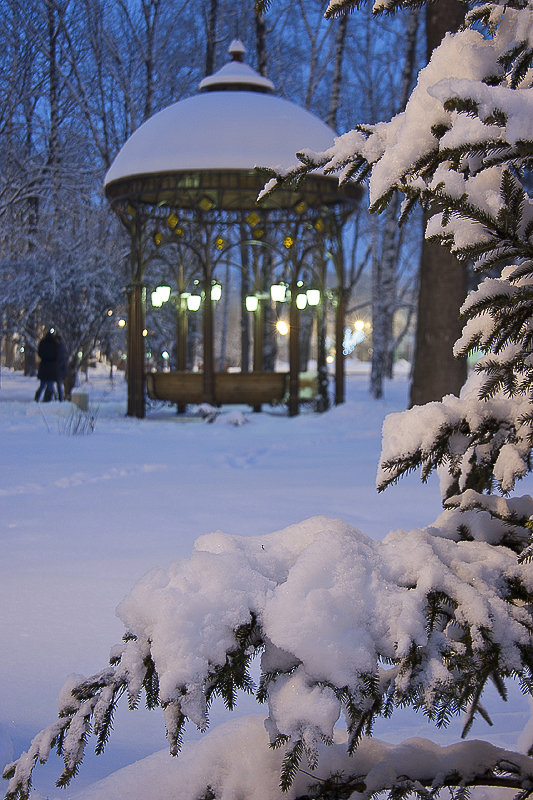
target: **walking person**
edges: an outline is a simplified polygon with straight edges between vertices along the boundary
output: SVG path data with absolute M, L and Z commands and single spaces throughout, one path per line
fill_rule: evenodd
M 65 346 L 59 333 L 55 333 L 55 337 L 57 345 L 56 374 L 56 382 L 59 402 L 64 401 L 64 382 L 67 372 L 67 355 Z
M 38 402 L 44 389 L 44 402 L 49 402 L 54 396 L 55 385 L 57 378 L 57 360 L 58 346 L 53 329 L 50 329 L 40 341 L 38 347 L 38 354 L 40 361 L 37 376 L 40 381 L 40 385 L 35 394 L 35 401 Z

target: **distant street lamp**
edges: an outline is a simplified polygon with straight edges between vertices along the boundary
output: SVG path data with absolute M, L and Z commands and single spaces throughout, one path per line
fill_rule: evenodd
M 255 295 L 246 296 L 245 301 L 246 310 L 249 312 L 256 312 L 259 306 L 259 298 Z
M 315 307 L 320 305 L 321 299 L 321 294 L 319 289 L 315 288 L 311 288 L 306 291 L 307 301 L 308 305 Z
M 187 305 L 187 310 L 195 312 L 200 309 L 202 298 L 199 293 L 190 293 L 186 299 Z
M 296 301 L 295 299 L 297 309 L 299 310 L 303 310 L 306 308 L 307 304 L 307 297 L 306 293 L 301 292 L 296 295 Z
M 273 284 L 270 288 L 270 293 L 272 301 L 277 302 L 285 302 L 286 298 L 286 286 L 282 282 L 278 284 Z

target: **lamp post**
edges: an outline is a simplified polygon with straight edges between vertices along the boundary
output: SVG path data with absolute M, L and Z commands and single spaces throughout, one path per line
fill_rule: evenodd
M 245 301 L 246 310 L 253 314 L 253 372 L 262 371 L 264 363 L 263 356 L 264 334 L 264 308 L 263 301 L 268 300 L 269 294 L 257 292 L 255 294 L 246 296 Z M 261 411 L 261 404 L 253 406 L 254 413 Z
M 255 294 L 246 296 L 245 300 L 246 310 L 253 314 L 253 371 L 263 371 L 263 352 L 264 330 L 264 308 L 263 301 L 268 300 L 269 294 L 257 292 Z
M 288 412 L 289 416 L 296 416 L 299 412 L 299 382 L 300 360 L 300 313 L 297 303 L 298 289 L 296 277 L 294 278 L 290 287 L 289 326 L 290 330 L 289 349 L 289 391 Z

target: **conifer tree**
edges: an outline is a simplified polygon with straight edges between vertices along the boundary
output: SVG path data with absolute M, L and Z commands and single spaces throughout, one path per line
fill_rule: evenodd
M 263 771 L 252 776 L 263 788 L 279 778 L 279 794 L 262 792 L 261 797 L 370 798 L 385 790 L 395 800 L 409 796 L 432 799 L 444 787 L 455 787 L 455 797 L 466 798 L 468 787 L 479 785 L 514 788 L 522 800 L 533 794 L 533 758 L 477 741 L 442 748 L 419 738 L 393 747 L 372 739 L 374 720 L 391 715 L 397 707 L 410 706 L 441 727 L 461 713 L 466 737 L 476 717 L 489 720 L 482 693 L 492 683 L 505 700 L 508 682 L 518 681 L 525 695 L 533 694 L 533 589 L 531 525 L 533 498 L 514 494 L 516 482 L 530 472 L 532 419 L 533 204 L 528 191 L 532 160 L 533 2 L 515 1 L 478 5 L 468 13 L 464 29 L 445 38 L 422 73 L 404 111 L 389 122 L 355 128 L 324 154 L 300 153 L 301 164 L 282 175 L 273 174 L 265 192 L 318 168 L 339 173 L 342 181 L 370 179 L 371 210 L 382 211 L 396 191 L 403 193 L 403 216 L 419 201 L 433 208 L 426 235 L 442 242 L 460 258 L 471 260 L 483 279 L 464 304 L 465 327 L 456 352 L 481 351 L 478 366 L 461 393 L 387 418 L 377 488 L 384 489 L 408 471 L 420 468 L 422 480 L 438 470 L 444 508 L 434 523 L 421 530 L 393 532 L 377 542 L 338 520 L 313 519 L 265 537 L 239 537 L 216 533 L 200 538 L 190 559 L 147 574 L 118 608 L 126 629 L 123 645 L 112 650 L 111 665 L 90 678 L 72 677 L 61 692 L 59 719 L 35 737 L 28 751 L 5 768 L 9 800 L 27 799 L 34 763 L 46 760 L 53 746 L 63 755 L 65 766 L 58 785 L 65 785 L 77 773 L 91 729 L 100 753 L 108 740 L 118 699 L 125 694 L 134 709 L 143 693 L 148 707 L 162 706 L 171 753 L 178 753 L 187 720 L 205 731 L 210 704 L 217 694 L 233 709 L 238 691 L 253 692 L 267 707 L 263 748 L 270 744 L 278 758 L 261 759 L 260 735 L 246 739 Z M 241 754 L 235 727 L 217 744 L 197 751 L 198 770 L 187 760 L 179 777 L 179 799 L 253 796 L 254 786 L 238 773 Z M 261 655 L 261 681 L 255 689 L 249 670 L 253 655 Z M 342 715 L 347 726 L 347 743 L 334 743 L 334 726 Z M 331 0 L 329 14 L 357 5 L 351 0 Z M 410 3 L 390 0 L 381 11 Z M 222 751 L 226 769 L 215 766 Z

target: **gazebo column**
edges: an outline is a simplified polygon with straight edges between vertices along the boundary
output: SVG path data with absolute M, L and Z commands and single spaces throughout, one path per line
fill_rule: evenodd
M 145 418 L 145 347 L 143 333 L 145 325 L 144 300 L 145 289 L 141 282 L 134 282 L 128 286 L 128 356 L 127 360 L 128 378 L 128 396 L 127 415 L 139 418 Z
M 297 281 L 295 277 L 291 283 L 291 293 L 289 314 L 289 393 L 288 412 L 289 416 L 295 416 L 299 414 L 299 387 L 300 333 L 300 314 L 296 304 L 297 286 Z

